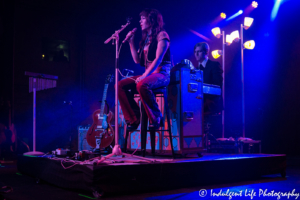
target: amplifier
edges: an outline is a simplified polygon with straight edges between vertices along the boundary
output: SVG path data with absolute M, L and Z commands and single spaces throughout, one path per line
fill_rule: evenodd
M 201 70 L 191 73 L 189 68 L 180 68 L 176 70 L 172 70 L 171 75 L 171 80 L 168 89 L 168 98 L 171 117 L 171 126 L 173 141 L 174 150 L 183 154 L 195 153 L 199 153 L 204 151 L 203 130 L 203 118 L 202 114 L 203 104 L 203 76 Z M 168 134 L 163 136 L 163 150 L 171 150 L 170 145 L 169 138 Z
M 87 143 L 86 136 L 87 132 L 89 128 L 89 126 L 79 126 L 78 129 L 78 149 L 79 151 L 86 150 L 90 150 L 93 148 Z

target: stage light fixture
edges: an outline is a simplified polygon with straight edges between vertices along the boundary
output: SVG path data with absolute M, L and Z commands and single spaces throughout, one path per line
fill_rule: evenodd
M 213 52 L 212 50 L 212 55 L 214 59 L 216 59 L 220 57 L 222 54 L 223 56 L 223 52 L 220 50 L 214 50 Z
M 240 37 L 239 36 L 239 31 L 237 30 L 235 31 L 233 31 L 230 35 L 231 38 L 233 42 L 234 40 L 235 42 L 239 41 Z
M 252 7 L 255 8 L 257 8 L 258 4 L 256 1 L 253 1 L 252 3 Z
M 215 37 L 220 38 L 221 34 L 220 28 L 218 27 L 216 27 L 211 30 Z
M 246 49 L 250 49 L 250 50 L 254 49 L 255 45 L 255 41 L 253 40 L 248 40 L 250 41 L 246 41 L 244 44 L 244 48 Z
M 231 35 L 226 35 L 226 43 L 228 46 L 231 45 L 231 44 L 233 41 L 231 37 Z
M 239 10 L 238 13 L 238 14 L 242 14 L 243 12 L 243 10 Z
M 221 18 L 225 19 L 226 18 L 226 14 L 225 13 L 221 13 L 220 16 Z
M 244 29 L 247 30 L 252 24 L 254 19 L 249 17 L 245 17 L 244 20 Z

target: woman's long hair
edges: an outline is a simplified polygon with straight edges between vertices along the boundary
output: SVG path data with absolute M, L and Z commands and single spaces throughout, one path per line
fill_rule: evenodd
M 140 14 L 140 16 L 144 16 L 151 27 L 151 33 L 150 37 L 152 37 L 152 39 L 155 39 L 158 33 L 163 30 L 163 24 L 164 26 L 163 18 L 159 11 L 155 9 L 144 9 Z M 139 44 L 139 45 L 141 49 L 144 45 L 145 41 L 147 37 L 147 30 L 143 30 L 145 31 L 142 31 L 142 38 Z

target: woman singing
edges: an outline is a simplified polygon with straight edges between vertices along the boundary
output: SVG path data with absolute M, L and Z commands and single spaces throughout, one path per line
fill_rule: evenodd
M 168 35 L 163 28 L 163 19 L 161 14 L 155 9 L 146 9 L 140 13 L 140 24 L 142 31 L 142 38 L 139 44 L 139 49 L 137 50 L 134 45 L 134 33 L 130 32 L 126 35 L 131 39 L 128 40 L 132 56 L 135 63 L 139 63 L 140 65 L 145 67 L 145 72 L 141 75 L 136 76 L 125 79 L 118 82 L 119 93 L 118 94 L 119 101 L 126 121 L 128 130 L 136 130 L 140 122 L 140 110 L 134 99 L 134 93 L 138 92 L 150 122 L 149 129 L 158 129 L 159 127 L 162 116 L 152 90 L 160 87 L 167 86 L 170 81 L 170 70 L 171 66 L 170 53 L 170 40 Z

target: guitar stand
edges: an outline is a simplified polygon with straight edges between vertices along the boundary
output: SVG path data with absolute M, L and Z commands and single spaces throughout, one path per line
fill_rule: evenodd
M 112 153 L 104 157 L 104 156 L 97 162 L 97 166 L 98 165 L 104 161 L 114 156 L 131 157 L 152 162 L 154 162 L 157 160 L 137 156 L 125 153 L 122 153 L 120 146 L 118 143 L 119 134 L 118 127 L 119 110 L 118 103 L 118 86 L 119 66 L 119 33 L 125 29 L 130 23 L 129 19 L 126 24 L 121 26 L 121 29 L 117 30 L 111 37 L 107 39 L 104 43 L 105 44 L 109 43 L 112 39 L 113 44 L 115 44 L 116 48 L 115 70 L 115 118 L 115 145 L 113 149 L 112 148 Z
M 96 146 L 93 150 L 93 152 L 95 155 L 99 155 L 100 159 L 101 157 L 101 139 L 102 139 L 104 133 L 106 133 L 104 130 L 99 136 L 95 136 L 95 142 Z M 105 147 L 104 149 L 103 147 L 104 150 L 102 150 L 103 151 L 105 152 Z
M 100 148 L 101 140 L 102 135 L 98 136 L 95 136 L 96 142 L 96 147 L 97 148 L 93 149 L 93 151 L 95 154 L 99 154 L 100 159 L 101 157 L 101 152 Z

